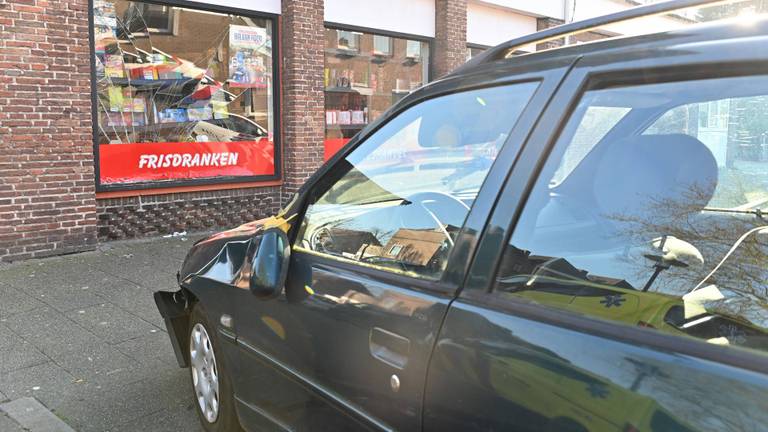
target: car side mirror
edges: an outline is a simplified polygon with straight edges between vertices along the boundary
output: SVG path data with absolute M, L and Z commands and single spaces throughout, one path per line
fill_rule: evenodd
M 290 247 L 289 240 L 285 232 L 277 228 L 269 228 L 252 240 L 259 243 L 248 251 L 252 255 L 248 258 L 251 263 L 251 272 L 249 280 L 249 290 L 256 296 L 263 299 L 274 298 L 281 293 L 286 281 L 290 258 Z

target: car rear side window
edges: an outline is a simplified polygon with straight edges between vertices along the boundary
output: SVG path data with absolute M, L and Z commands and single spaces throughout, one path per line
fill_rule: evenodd
M 501 262 L 495 290 L 500 294 L 592 317 L 698 339 L 717 344 L 768 352 L 768 222 L 764 213 L 768 205 L 768 78 L 760 76 L 714 79 L 620 87 L 586 92 L 557 142 L 528 199 Z M 585 152 L 579 139 L 597 124 L 611 125 Z
M 308 205 L 295 248 L 390 271 L 430 279 L 439 279 L 454 241 L 497 154 L 538 85 L 535 81 L 512 85 L 466 91 L 430 99 L 408 109 L 395 117 L 368 138 L 336 165 Z

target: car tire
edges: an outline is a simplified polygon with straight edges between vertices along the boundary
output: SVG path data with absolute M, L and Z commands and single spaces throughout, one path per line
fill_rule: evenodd
M 204 429 L 209 432 L 242 432 L 235 408 L 234 397 L 228 370 L 226 368 L 224 355 L 214 326 L 210 325 L 202 307 L 199 303 L 194 306 L 190 315 L 187 350 L 190 356 L 190 378 L 195 410 Z

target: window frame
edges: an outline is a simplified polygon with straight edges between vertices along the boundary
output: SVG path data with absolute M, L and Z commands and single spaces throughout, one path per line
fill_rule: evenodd
M 657 330 L 631 326 L 529 302 L 524 299 L 501 295 L 493 290 L 504 250 L 514 231 L 520 216 L 544 166 L 557 142 L 587 91 L 620 86 L 637 86 L 667 82 L 763 75 L 767 75 L 766 60 L 729 61 L 729 69 L 723 70 L 722 63 L 711 60 L 716 55 L 709 55 L 710 62 L 681 61 L 674 56 L 659 62 L 655 67 L 629 67 L 620 61 L 613 60 L 603 63 L 581 59 L 567 77 L 542 116 L 514 165 L 499 196 L 499 200 L 489 219 L 489 225 L 500 230 L 492 236 L 483 234 L 475 256 L 482 256 L 483 260 L 474 259 L 459 296 L 482 306 L 543 323 L 632 344 L 642 344 L 656 349 L 683 354 L 768 374 L 768 365 L 765 354 L 737 348 L 714 345 L 701 340 L 663 333 Z M 716 44 L 709 49 L 721 49 Z M 477 262 L 488 261 L 486 266 Z
M 334 266 L 392 284 L 427 292 L 453 296 L 457 293 L 465 273 L 469 267 L 468 255 L 472 256 L 479 232 L 475 227 L 484 225 L 491 208 L 488 204 L 472 206 L 450 252 L 446 268 L 440 279 L 432 280 L 410 276 L 342 258 L 296 247 L 298 232 L 311 201 L 318 198 L 339 178 L 340 162 L 348 155 L 391 120 L 405 111 L 429 100 L 458 93 L 495 87 L 537 82 L 537 86 L 517 120 L 510 128 L 510 133 L 480 188 L 476 200 L 492 200 L 498 192 L 499 185 L 496 181 L 508 171 L 512 160 L 520 149 L 518 144 L 529 132 L 566 72 L 565 66 L 551 71 L 521 73 L 489 82 L 480 74 L 471 79 L 447 79 L 437 86 L 419 91 L 397 103 L 353 138 L 347 146 L 337 153 L 307 181 L 297 194 L 290 206 L 295 212 L 295 218 L 291 223 L 293 229 L 288 232 L 292 247 L 296 254 L 306 254 L 322 265 Z
M 274 171 L 273 175 L 249 176 L 228 176 L 160 181 L 150 181 L 130 183 L 102 184 L 100 178 L 100 163 L 98 137 L 98 94 L 95 58 L 94 0 L 88 0 L 88 7 L 90 71 L 92 135 L 93 160 L 95 189 L 96 193 L 109 192 L 135 191 L 139 194 L 146 190 L 220 185 L 225 189 L 227 185 L 251 183 L 258 187 L 258 182 L 280 181 L 282 177 L 281 107 L 281 38 L 278 14 L 271 13 L 185 0 L 129 0 L 149 4 L 236 15 L 247 18 L 264 19 L 271 22 L 272 42 L 273 99 L 271 104 L 275 121 L 273 134 L 274 154 Z M 174 10 L 174 29 L 178 24 L 178 10 Z
M 167 5 L 148 2 L 140 2 L 144 5 L 157 5 L 167 7 L 169 8 L 168 19 L 169 28 L 160 28 L 148 27 L 147 32 L 143 33 L 132 33 L 136 36 L 148 37 L 152 34 L 165 35 L 171 35 L 175 34 L 178 28 L 178 17 L 179 11 L 176 7 Z
M 390 48 L 391 52 L 388 54 L 380 54 L 388 57 L 392 55 L 392 39 L 395 38 L 418 41 L 427 43 L 429 47 L 428 71 L 425 84 L 432 81 L 434 78 L 433 66 L 434 68 L 434 48 L 435 40 L 434 38 L 418 35 L 391 31 L 359 26 L 345 24 L 336 22 L 324 21 L 324 30 L 327 29 L 341 31 L 353 32 L 389 37 Z
M 370 264 L 305 248 L 296 244 L 298 233 L 310 206 L 342 178 L 346 173 L 340 162 L 390 122 L 406 112 L 432 100 L 457 94 L 483 90 L 499 87 L 506 87 L 536 83 L 527 103 L 521 110 L 520 114 L 514 123 L 509 126 L 509 132 L 506 140 L 499 151 L 499 156 L 515 137 L 514 131 L 522 127 L 521 122 L 525 113 L 529 111 L 540 93 L 546 93 L 547 89 L 542 87 L 544 79 L 540 77 L 532 78 L 527 77 L 521 79 L 475 85 L 435 94 L 406 105 L 395 104 L 399 109 L 393 113 L 389 111 L 376 121 L 375 129 L 368 131 L 365 136 L 356 140 L 352 146 L 345 152 L 340 152 L 333 159 L 332 167 L 319 178 L 307 192 L 298 217 L 293 225 L 295 229 L 291 239 L 292 249 L 321 258 L 328 262 L 346 263 L 345 269 L 352 269 L 369 270 L 378 275 L 385 274 L 398 276 L 427 287 L 432 287 L 443 284 L 455 259 L 454 250 L 458 247 L 460 240 L 458 235 L 446 261 L 446 268 L 438 279 L 430 279 L 423 277 L 418 277 L 405 272 L 395 271 Z M 479 189 L 486 188 L 487 177 L 491 175 L 491 171 L 497 164 L 495 159 Z M 463 231 L 475 207 L 474 204 L 467 214 L 464 224 L 459 230 L 459 234 Z M 454 285 L 451 289 L 455 290 L 459 286 Z M 479 191 L 476 200 L 481 196 Z M 401 245 L 395 244 L 392 249 Z
M 324 21 L 324 25 L 323 30 L 330 30 L 364 34 L 375 36 L 383 36 L 389 38 L 389 53 L 380 53 L 372 52 L 372 55 L 378 59 L 387 61 L 394 57 L 394 39 L 403 39 L 427 44 L 428 48 L 428 56 L 426 66 L 426 76 L 422 87 L 428 84 L 435 78 L 434 65 L 435 38 L 419 35 L 346 24 L 328 21 Z M 334 153 L 338 153 L 334 146 L 329 147 L 328 129 L 327 118 L 323 123 L 323 138 L 325 157 L 326 160 L 330 160 Z M 357 131 L 357 135 L 367 126 L 364 124 L 353 124 L 347 125 L 335 124 L 334 126 L 348 130 Z M 324 88 L 323 112 L 328 113 L 328 104 L 327 88 Z M 323 51 L 324 61 L 324 69 L 327 65 L 324 59 L 332 54 L 328 53 L 329 47 L 324 47 Z M 353 51 L 349 49 L 348 53 L 353 56 L 359 53 L 360 47 Z M 415 60 L 419 64 L 424 61 L 423 57 Z M 344 55 L 345 50 L 338 48 L 334 48 L 342 52 L 338 53 Z M 369 118 L 367 124 L 369 125 L 374 121 Z M 353 138 L 343 138 L 350 141 Z

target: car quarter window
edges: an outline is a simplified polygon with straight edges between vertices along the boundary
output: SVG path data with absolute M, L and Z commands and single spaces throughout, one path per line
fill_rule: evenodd
M 625 86 L 586 92 L 555 145 L 534 186 L 504 252 L 495 283 L 496 295 L 561 309 L 586 316 L 702 340 L 712 343 L 768 352 L 768 189 L 768 76 L 751 76 Z
M 368 138 L 336 165 L 311 199 L 303 220 L 294 248 L 321 254 L 385 270 L 428 279 L 437 279 L 441 276 L 454 241 L 497 154 L 537 86 L 536 81 L 467 91 L 433 98 L 420 103 L 399 114 Z

